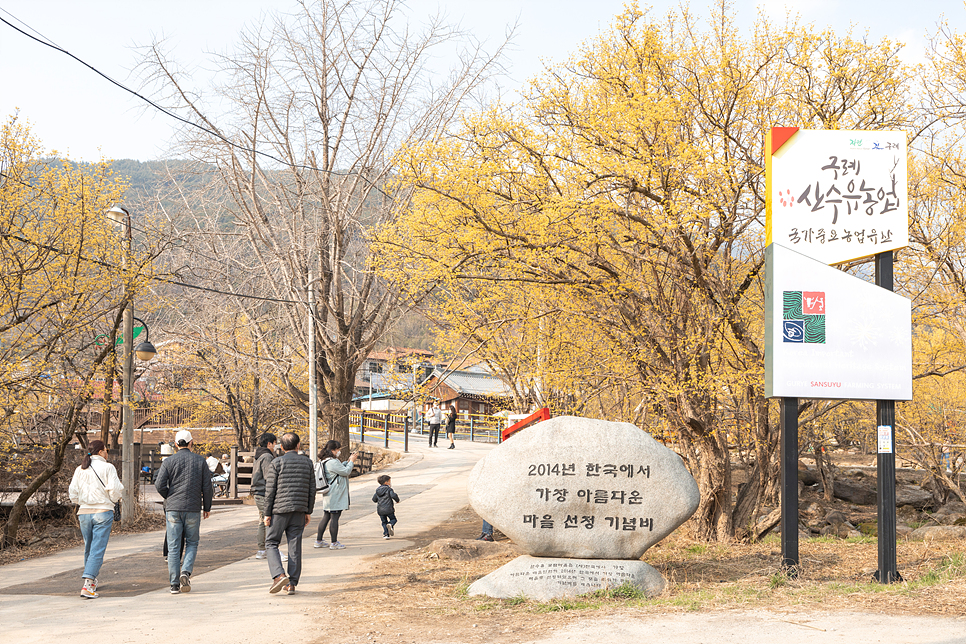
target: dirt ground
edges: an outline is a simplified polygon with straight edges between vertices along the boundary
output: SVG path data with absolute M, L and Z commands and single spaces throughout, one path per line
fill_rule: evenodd
M 479 534 L 480 519 L 468 507 L 436 529 L 417 536 L 414 548 L 377 558 L 345 586 L 333 608 L 348 644 L 391 641 L 396 643 L 446 641 L 451 637 L 468 643 L 533 641 L 578 619 L 734 609 L 808 610 L 843 610 L 890 614 L 966 616 L 966 540 L 931 542 L 902 541 L 898 545 L 899 569 L 906 581 L 886 587 L 869 581 L 876 566 L 877 544 L 874 538 L 808 540 L 801 543 L 802 566 L 798 578 L 790 578 L 779 569 L 780 541 L 772 535 L 760 544 L 707 544 L 673 536 L 649 550 L 643 559 L 660 570 L 670 583 L 663 596 L 654 599 L 610 593 L 570 600 L 536 602 L 519 599 L 499 600 L 466 595 L 469 584 L 518 556 L 504 536 L 497 534 L 497 542 L 507 544 L 503 551 L 491 557 L 462 561 L 440 558 L 430 545 L 441 538 L 472 539 Z
M 466 588 L 476 579 L 507 563 L 519 554 L 499 531 L 495 532 L 496 542 L 506 546 L 500 554 L 482 559 L 459 561 L 439 558 L 429 545 L 440 539 L 475 539 L 480 533 L 481 520 L 469 507 L 464 509 L 433 530 L 411 537 L 416 544 L 410 549 L 377 558 L 345 586 L 333 608 L 337 621 L 344 626 L 340 641 L 346 644 L 392 641 L 397 644 L 455 639 L 470 644 L 489 642 L 520 642 L 538 639 L 554 629 L 578 617 L 577 613 L 565 614 L 522 611 L 514 601 L 468 598 Z M 521 612 L 526 614 L 526 620 L 520 620 Z

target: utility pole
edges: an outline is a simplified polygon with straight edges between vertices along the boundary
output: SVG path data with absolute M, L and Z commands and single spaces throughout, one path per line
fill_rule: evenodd
M 131 405 L 131 396 L 133 373 L 133 322 L 134 314 L 133 291 L 127 271 L 133 246 L 132 237 L 131 214 L 126 208 L 115 206 L 107 213 L 112 220 L 124 224 L 124 250 L 122 264 L 124 270 L 125 290 L 127 304 L 123 312 L 122 335 L 123 339 L 122 356 L 122 430 L 121 437 L 122 459 L 122 481 L 124 488 L 121 499 L 121 524 L 127 526 L 134 520 L 136 473 L 133 443 L 133 411 Z
M 308 305 L 309 309 L 308 322 L 308 346 L 309 378 L 309 430 L 310 458 L 315 462 L 318 458 L 318 423 L 317 410 L 318 406 L 316 344 L 315 321 L 315 294 L 313 273 L 310 268 L 308 275 Z

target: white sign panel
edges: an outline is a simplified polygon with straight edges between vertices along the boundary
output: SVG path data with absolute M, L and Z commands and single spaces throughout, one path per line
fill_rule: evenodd
M 881 454 L 890 454 L 894 451 L 892 450 L 893 440 L 892 427 L 887 425 L 877 427 L 877 452 Z
M 900 131 L 865 131 L 801 130 L 794 128 L 773 128 L 766 142 L 766 168 L 769 190 L 766 203 L 767 221 L 767 243 L 778 243 L 827 264 L 834 264 L 908 246 L 907 201 L 907 165 L 906 134 Z
M 911 331 L 911 304 L 910 300 L 777 244 L 771 244 L 766 250 L 766 305 L 765 392 L 767 397 L 891 400 L 912 400 Z

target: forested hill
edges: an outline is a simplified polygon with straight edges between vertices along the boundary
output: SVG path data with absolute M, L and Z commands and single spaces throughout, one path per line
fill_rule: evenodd
M 165 192 L 173 186 L 173 179 L 177 179 L 182 186 L 189 190 L 201 187 L 211 179 L 205 174 L 197 172 L 197 165 L 192 162 L 181 160 L 167 160 L 142 162 L 130 159 L 120 159 L 112 162 L 111 167 L 117 174 L 125 177 L 131 182 L 124 200 L 133 202 L 150 195 L 154 195 L 160 191 Z

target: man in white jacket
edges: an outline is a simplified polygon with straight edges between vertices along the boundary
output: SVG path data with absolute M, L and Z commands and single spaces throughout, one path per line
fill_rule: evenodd
M 427 416 L 429 425 L 429 447 L 436 447 L 441 423 L 442 423 L 442 413 L 438 402 L 434 401 L 432 406 Z
M 114 520 L 114 505 L 121 497 L 124 488 L 113 465 L 107 462 L 107 449 L 102 441 L 95 440 L 90 443 L 90 448 L 81 465 L 75 470 L 68 491 L 71 502 L 79 505 L 78 518 L 85 546 L 84 559 L 83 586 L 80 594 L 82 598 L 89 599 L 97 598 L 97 576 L 101 567 Z

